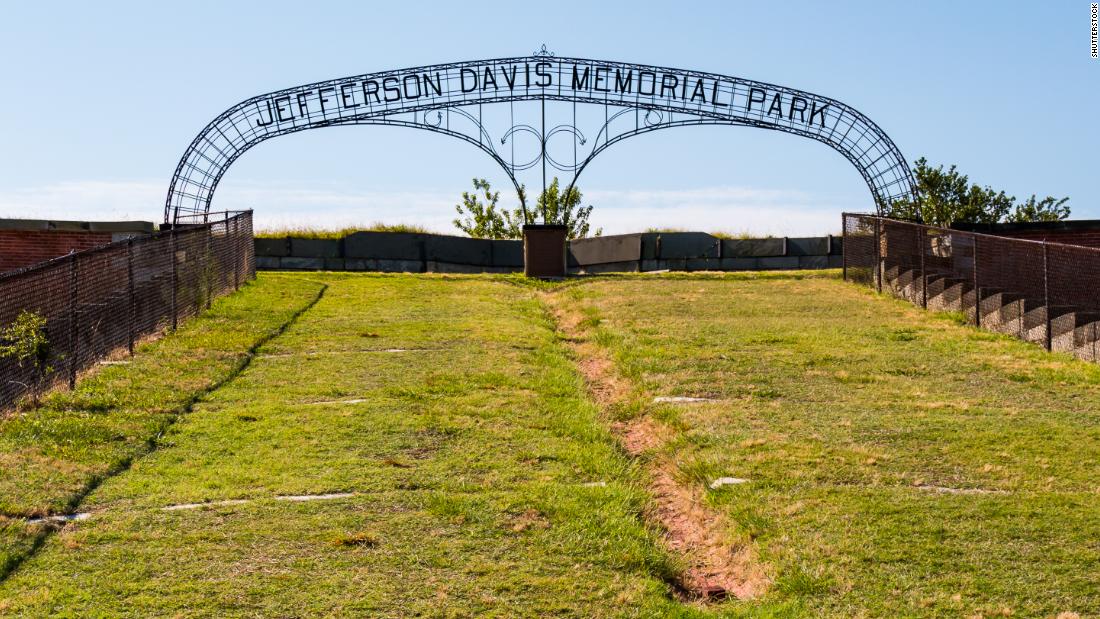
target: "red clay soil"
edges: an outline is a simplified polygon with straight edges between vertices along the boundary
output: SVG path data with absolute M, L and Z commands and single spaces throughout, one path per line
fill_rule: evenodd
M 732 543 L 728 524 L 721 515 L 706 507 L 701 489 L 684 486 L 676 481 L 675 464 L 669 460 L 656 457 L 645 466 L 649 477 L 648 490 L 655 501 L 645 516 L 664 530 L 664 543 L 684 560 L 686 567 L 677 584 L 687 599 L 714 600 L 730 597 L 748 599 L 763 593 L 770 582 L 763 567 L 755 561 L 751 545 Z M 619 375 L 607 351 L 589 340 L 581 325 L 582 315 L 566 306 L 567 300 L 551 295 L 544 295 L 544 301 L 551 307 L 559 328 L 571 345 L 591 396 L 604 410 L 630 397 L 631 387 L 628 380 Z M 634 457 L 656 452 L 676 433 L 673 429 L 649 416 L 644 415 L 628 421 L 611 423 L 611 428 L 626 453 Z
M 673 430 L 666 425 L 643 415 L 628 422 L 615 422 L 611 424 L 611 429 L 619 440 L 624 450 L 633 457 L 637 457 L 661 447 L 673 435 Z
M 727 597 L 749 599 L 763 592 L 769 582 L 762 566 L 755 562 L 751 546 L 732 544 L 725 519 L 706 507 L 699 492 L 685 487 L 675 481 L 672 464 L 653 466 L 649 488 L 655 500 L 654 513 L 650 516 L 665 529 L 664 540 L 669 547 L 683 556 L 687 565 L 680 584 L 689 596 L 705 599 L 719 599 Z

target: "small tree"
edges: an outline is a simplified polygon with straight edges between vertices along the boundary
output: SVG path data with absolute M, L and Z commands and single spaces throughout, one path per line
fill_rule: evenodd
M 578 188 L 574 186 L 568 188 L 564 191 L 560 190 L 559 180 L 555 177 L 551 183 L 539 197 L 536 210 L 543 215 L 543 222 L 567 226 L 567 239 L 586 238 L 590 231 L 589 217 L 594 209 L 592 205 L 580 206 L 582 195 Z M 597 229 L 593 236 L 602 236 L 602 229 Z
M 544 223 L 566 225 L 568 239 L 587 237 L 591 229 L 588 219 L 594 209 L 592 205 L 580 206 L 582 195 L 578 188 L 572 186 L 566 191 L 561 191 L 558 179 L 554 178 L 552 182 L 538 198 L 535 211 L 526 211 L 521 207 L 510 210 L 498 208 L 499 192 L 493 192 L 489 182 L 484 179 L 473 179 L 475 191 L 462 193 L 462 204 L 456 205 L 456 211 L 465 218 L 454 219 L 454 225 L 469 236 L 476 238 L 503 239 L 522 239 L 522 225 Z M 526 204 L 526 193 L 524 185 L 518 189 L 521 204 Z M 603 229 L 597 229 L 593 235 L 600 236 Z
M 492 192 L 488 180 L 473 178 L 474 192 L 462 192 L 462 204 L 456 205 L 456 212 L 465 217 L 453 220 L 454 225 L 469 236 L 476 238 L 499 239 L 512 239 L 521 238 L 524 219 L 522 209 L 516 209 L 510 213 L 505 209 L 498 210 L 499 192 Z M 477 192 L 481 191 L 484 197 L 484 203 Z
M 49 363 L 51 349 L 46 330 L 46 318 L 34 312 L 23 309 L 14 322 L 0 331 L 0 358 L 13 358 L 20 368 L 30 366 L 32 371 L 32 381 L 30 385 L 23 385 L 30 390 L 33 403 L 37 407 L 39 394 L 46 377 L 54 370 Z
M 923 157 L 916 161 L 914 171 L 919 195 L 913 200 L 898 200 L 887 208 L 887 215 L 895 218 L 911 220 L 937 226 L 948 227 L 955 223 L 996 223 L 1002 221 L 1045 221 L 1068 218 L 1070 210 L 1065 204 L 1069 198 L 1058 200 L 1050 196 L 1036 202 L 1034 195 L 1028 202 L 1017 205 L 1015 197 L 987 186 L 983 187 L 971 183 L 968 176 L 960 173 L 954 164 L 945 171 L 942 165 L 933 169 Z
M 1070 207 L 1065 205 L 1069 198 L 1062 198 L 1058 200 L 1049 196 L 1038 201 L 1034 193 L 1027 201 L 1016 205 L 1014 212 L 1008 216 L 1007 221 L 1012 222 L 1027 222 L 1060 221 L 1068 218 L 1070 214 Z

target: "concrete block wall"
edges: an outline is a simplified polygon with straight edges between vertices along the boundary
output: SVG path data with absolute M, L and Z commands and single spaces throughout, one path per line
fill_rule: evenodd
M 724 239 L 704 233 L 688 232 L 619 234 L 569 242 L 567 254 L 569 271 L 573 273 L 589 273 L 656 271 L 718 271 L 840 268 L 842 261 L 841 238 L 832 236 L 796 238 Z M 357 232 L 341 239 L 259 238 L 255 240 L 257 269 L 377 271 L 382 272 L 490 273 L 521 272 L 523 268 L 522 241 L 488 240 L 444 235 L 385 232 Z
M 495 272 L 518 272 L 523 270 L 522 242 L 479 239 L 444 235 L 390 232 L 357 232 L 340 239 L 309 239 L 293 237 L 277 238 L 257 238 L 255 242 L 257 269 L 306 270 L 345 270 L 350 271 L 468 273 Z
M 617 271 L 696 271 L 777 270 L 839 268 L 842 264 L 842 239 L 832 236 L 799 238 L 725 239 L 704 233 L 688 232 L 647 233 L 586 239 L 570 243 L 570 270 L 577 273 L 591 273 Z

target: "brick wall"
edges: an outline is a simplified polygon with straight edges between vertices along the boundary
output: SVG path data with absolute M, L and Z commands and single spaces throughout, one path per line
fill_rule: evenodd
M 1094 247 L 1100 247 L 1100 220 L 1067 220 L 1054 222 L 1009 223 L 987 224 L 957 224 L 952 227 L 957 229 L 1008 237 L 1056 243 Z
M 1100 230 L 1029 230 L 1027 231 L 1014 231 L 997 233 L 1001 236 L 1057 243 L 1077 245 L 1092 247 L 1100 247 Z
M 74 250 L 79 251 L 110 243 L 112 239 L 112 232 L 101 232 L 0 230 L 0 273 L 43 262 L 69 253 Z

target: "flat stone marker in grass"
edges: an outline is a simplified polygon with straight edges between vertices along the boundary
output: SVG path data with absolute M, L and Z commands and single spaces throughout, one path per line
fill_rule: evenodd
M 38 524 L 48 522 L 56 522 L 61 523 L 65 522 L 86 520 L 92 514 L 85 512 L 80 513 L 56 515 L 34 518 L 27 520 L 27 524 Z
M 307 495 L 284 495 L 273 497 L 279 501 L 301 502 L 323 500 L 327 500 L 353 497 L 356 493 L 331 493 L 327 494 Z
M 937 493 L 944 494 L 1008 494 L 1006 490 L 994 489 L 972 488 L 959 488 L 930 485 L 919 485 L 915 487 L 920 490 Z
M 713 398 L 682 396 L 659 396 L 653 399 L 653 403 L 690 403 L 713 402 L 718 400 Z
M 164 511 L 172 511 L 196 509 L 209 506 L 226 506 L 246 504 L 250 501 L 246 499 L 233 499 L 199 503 L 189 503 L 172 505 L 161 508 Z
M 709 487 L 712 489 L 718 489 L 727 485 L 736 485 L 746 483 L 749 481 L 748 479 L 732 477 L 720 477 L 712 481 Z
M 239 505 L 251 503 L 255 499 L 232 499 L 226 500 L 197 503 L 188 503 L 172 505 L 161 508 L 164 511 L 174 511 L 196 509 L 204 507 Z M 326 493 L 328 494 L 305 495 L 283 495 L 275 496 L 274 500 L 280 501 L 299 502 L 303 502 L 319 500 L 328 500 L 355 496 L 355 493 Z

